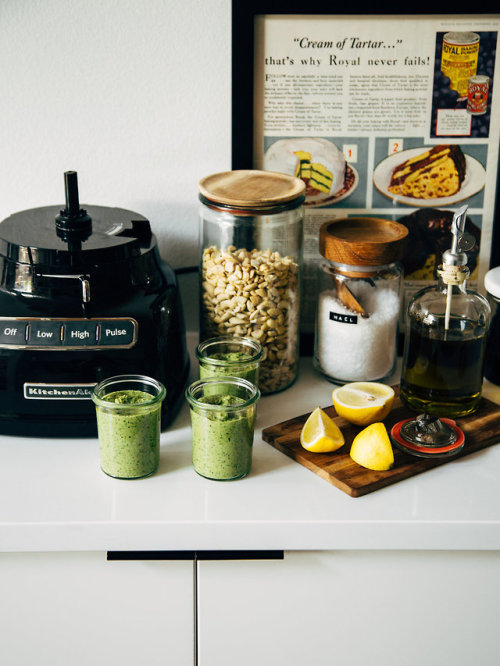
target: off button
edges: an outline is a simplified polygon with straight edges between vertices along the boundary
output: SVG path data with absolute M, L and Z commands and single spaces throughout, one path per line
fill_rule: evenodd
M 7 344 L 18 345 L 26 345 L 26 323 L 14 320 L 12 322 L 4 321 L 0 322 L 0 344 L 3 345 Z

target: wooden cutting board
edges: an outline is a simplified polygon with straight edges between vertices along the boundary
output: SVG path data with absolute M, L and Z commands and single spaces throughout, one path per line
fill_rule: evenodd
M 500 442 L 500 407 L 483 397 L 476 414 L 455 420 L 465 435 L 465 444 L 460 452 L 449 458 L 424 459 L 415 457 L 393 446 L 395 461 L 393 468 L 388 471 L 374 471 L 363 468 L 351 459 L 349 453 L 351 444 L 354 438 L 362 428 L 353 425 L 337 415 L 333 406 L 323 408 L 328 415 L 333 418 L 342 431 L 345 438 L 345 445 L 339 450 L 332 453 L 314 453 L 306 451 L 300 444 L 300 432 L 310 413 L 299 416 L 287 421 L 265 428 L 262 433 L 263 439 L 281 452 L 298 462 L 352 497 L 359 497 L 420 473 L 437 466 Z M 384 422 L 389 433 L 393 425 L 401 420 L 416 416 L 402 404 L 399 397 L 399 386 L 394 386 L 396 394 L 393 409 Z

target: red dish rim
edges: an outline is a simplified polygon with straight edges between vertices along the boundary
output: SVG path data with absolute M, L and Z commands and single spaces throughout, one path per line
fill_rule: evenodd
M 411 443 L 403 439 L 400 434 L 401 428 L 405 423 L 413 420 L 413 418 L 409 418 L 395 424 L 391 430 L 391 437 L 404 448 L 421 453 L 430 454 L 438 454 L 449 453 L 461 448 L 463 445 L 465 440 L 465 436 L 463 432 L 452 419 L 445 418 L 441 418 L 442 422 L 450 426 L 454 431 L 457 436 L 457 440 L 451 444 L 443 447 L 422 446 Z

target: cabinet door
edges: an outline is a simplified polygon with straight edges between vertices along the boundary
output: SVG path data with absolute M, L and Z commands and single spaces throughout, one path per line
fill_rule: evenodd
M 150 666 L 173 664 L 177 666 L 192 666 L 194 649 L 193 586 L 193 562 L 126 561 L 108 562 L 105 553 L 16 553 L 0 554 L 0 625 L 1 629 L 0 663 L 10 666 L 97 666 L 146 664 Z
M 366 666 L 370 664 L 389 666 L 466 666 L 498 663 L 498 636 L 500 612 L 500 552 L 475 552 L 343 551 L 339 552 L 287 552 L 283 561 L 205 561 L 198 563 L 198 644 L 199 666 L 273 666 L 277 664 L 327 666 Z

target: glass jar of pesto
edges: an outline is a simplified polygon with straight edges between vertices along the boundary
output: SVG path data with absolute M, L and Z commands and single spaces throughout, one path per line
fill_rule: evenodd
M 159 445 L 161 426 L 161 404 L 166 395 L 166 388 L 158 380 L 142 375 L 122 375 L 105 379 L 94 387 L 92 397 L 96 410 L 101 466 L 102 471 L 114 478 L 127 479 L 135 479 L 150 476 L 157 470 L 159 462 Z
M 192 458 L 195 471 L 202 476 L 214 480 L 235 480 L 247 476 L 251 469 L 256 406 L 260 396 L 260 391 L 255 385 L 243 379 L 235 377 L 222 377 L 196 381 L 186 389 L 186 397 L 190 407 L 192 434 Z
M 240 337 L 222 336 L 208 339 L 197 346 L 195 354 L 199 364 L 200 380 L 216 376 L 230 376 L 242 378 L 258 386 L 259 374 L 259 364 L 264 352 L 258 341 L 250 338 Z

